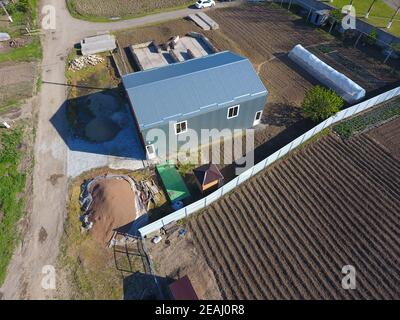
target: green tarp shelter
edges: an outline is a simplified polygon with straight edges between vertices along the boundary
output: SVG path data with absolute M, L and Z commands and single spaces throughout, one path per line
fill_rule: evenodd
M 156 168 L 158 173 L 161 178 L 162 182 L 167 193 L 168 197 L 171 202 L 182 200 L 190 196 L 190 194 L 185 183 L 183 179 L 177 170 L 174 164 L 168 163 L 157 165 Z

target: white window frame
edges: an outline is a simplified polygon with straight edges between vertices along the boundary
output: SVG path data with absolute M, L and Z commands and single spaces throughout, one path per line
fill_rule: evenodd
M 187 120 L 183 120 L 185 121 L 181 121 L 174 124 L 175 131 L 175 135 L 177 135 L 187 132 L 188 128 L 187 124 Z M 185 123 L 185 130 L 178 133 L 177 131 L 178 125 L 183 124 L 181 123 Z
M 235 105 L 230 107 L 229 106 L 227 113 L 227 119 L 230 119 L 238 117 L 238 116 L 240 112 L 240 105 Z M 237 108 L 237 114 L 233 116 L 229 117 L 229 113 L 231 109 L 234 109 Z
M 156 157 L 156 151 L 154 145 L 155 144 L 149 144 L 145 146 L 146 152 L 147 155 L 149 159 L 152 159 Z M 148 149 L 150 147 L 151 147 L 153 151 L 151 154 Z
M 254 120 L 253 122 L 253 126 L 258 125 L 261 121 L 262 116 L 263 112 L 261 109 L 259 112 L 258 110 L 255 114 Z M 260 115 L 259 119 L 257 119 L 257 114 L 261 114 Z

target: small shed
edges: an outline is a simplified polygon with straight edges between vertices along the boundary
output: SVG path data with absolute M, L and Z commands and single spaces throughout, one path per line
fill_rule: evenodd
M 104 34 L 102 35 L 94 36 L 86 38 L 84 38 L 81 42 L 81 49 L 82 55 L 89 55 L 107 51 L 111 51 L 115 49 L 116 49 L 116 43 L 115 36 L 108 34 Z
M 216 165 L 209 163 L 211 164 L 206 164 L 199 167 L 193 170 L 196 180 L 198 186 L 201 191 L 204 192 L 208 190 L 213 187 L 220 187 L 223 183 L 224 178 L 223 176 Z
M 173 299 L 176 300 L 199 300 L 199 299 L 194 289 L 188 276 L 187 275 L 182 278 L 173 282 L 173 283 L 169 285 L 169 288 Z
M 317 26 L 321 26 L 322 25 L 326 22 L 330 15 L 330 10 L 326 9 L 321 9 L 323 10 L 317 10 L 312 12 L 310 20 L 310 22 Z

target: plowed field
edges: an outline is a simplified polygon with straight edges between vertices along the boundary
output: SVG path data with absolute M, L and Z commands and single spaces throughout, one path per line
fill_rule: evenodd
M 369 135 L 379 143 L 389 150 L 390 153 L 400 161 L 400 118 L 391 121 L 383 125 L 376 129 L 371 131 Z
M 343 141 L 335 136 L 329 135 L 304 148 L 268 169 L 209 207 L 206 211 L 190 220 L 188 227 L 195 247 L 201 253 L 212 270 L 223 299 L 400 299 L 400 163 L 387 151 L 365 133 L 348 141 Z M 344 290 L 341 285 L 344 276 L 341 272 L 343 265 L 353 265 L 356 270 L 356 290 Z

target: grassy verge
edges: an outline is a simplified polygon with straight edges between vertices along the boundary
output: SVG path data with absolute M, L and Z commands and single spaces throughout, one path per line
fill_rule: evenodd
M 363 114 L 342 122 L 334 127 L 334 131 L 344 138 L 347 139 L 354 135 L 354 134 L 362 132 L 372 127 L 374 127 L 386 121 L 396 117 L 400 116 L 400 99 L 397 99 L 382 106 L 376 108 Z
M 28 61 L 41 60 L 42 56 L 42 50 L 39 37 L 35 37 L 31 43 L 23 47 L 17 48 L 14 49 L 9 52 L 2 54 L 0 54 L 0 63 L 8 61 L 12 61 L 16 62 L 21 61 Z
M 21 195 L 25 186 L 25 173 L 20 171 L 19 167 L 23 154 L 21 148 L 21 144 L 23 140 L 23 128 L 17 128 L 10 131 L 0 130 L 0 286 L 5 278 L 8 265 L 18 238 L 17 225 L 23 213 L 24 201 Z
M 23 37 L 26 41 L 27 37 L 23 34 L 26 26 L 33 30 L 37 25 L 37 14 L 38 0 L 24 0 L 26 1 L 13 2 L 9 2 L 7 8 L 13 18 L 13 22 L 6 25 L 1 31 L 7 32 L 14 38 Z M 18 48 L 14 48 L 7 52 L 0 54 L 0 63 L 9 62 L 14 62 L 16 63 L 24 61 L 40 61 L 42 58 L 42 49 L 40 39 L 37 35 L 27 40 L 27 44 Z M 16 108 L 22 103 L 21 98 L 16 95 L 13 98 L 0 105 L 0 114 Z M 36 86 L 35 94 L 39 93 L 40 87 L 39 78 L 38 81 L 35 85 Z
M 356 15 L 363 20 L 377 27 L 381 28 L 385 28 L 393 14 L 395 13 L 395 9 L 387 4 L 382 0 L 377 0 L 373 7 L 373 8 L 368 19 L 365 19 L 365 15 L 367 12 L 372 1 L 362 0 L 354 0 L 353 5 L 356 10 Z M 400 21 L 394 21 L 392 27 L 389 29 L 385 29 L 386 31 L 400 37 Z M 351 2 L 348 0 L 334 0 L 330 4 L 340 9 L 344 6 L 349 4 Z
M 0 114 L 3 114 L 13 109 L 20 107 L 22 103 L 23 102 L 14 98 L 7 101 L 3 104 L 0 105 Z
M 174 11 L 186 8 L 194 3 L 194 1 L 188 1 L 187 3 L 177 6 L 159 9 L 154 10 L 146 12 L 140 12 L 133 14 L 125 14 L 118 17 L 117 21 L 133 19 L 134 18 L 138 18 L 154 14 Z M 71 15 L 75 18 L 92 22 L 115 22 L 116 20 L 109 17 L 105 17 L 83 14 L 77 11 L 74 2 L 70 0 L 66 0 L 67 7 Z
M 81 234 L 79 218 L 81 213 L 79 202 L 80 186 L 83 181 L 78 179 L 72 183 L 69 196 L 68 216 L 64 229 L 64 235 L 61 242 L 60 253 L 58 262 L 67 274 L 67 279 L 70 286 L 71 296 L 64 298 L 73 299 L 120 299 L 122 296 L 121 276 L 115 267 L 112 251 L 100 245 L 96 242 L 87 234 Z

